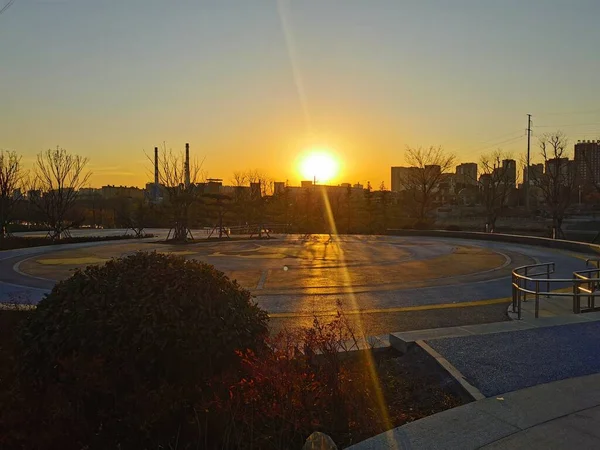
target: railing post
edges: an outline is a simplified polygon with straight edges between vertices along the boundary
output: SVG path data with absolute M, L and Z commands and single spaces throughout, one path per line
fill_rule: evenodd
M 546 267 L 546 290 L 546 297 L 549 298 L 550 298 L 550 265 L 549 263 Z
M 573 313 L 575 314 L 579 314 L 579 291 L 577 283 L 577 280 L 574 276 L 573 283 Z
M 521 320 L 522 307 L 521 300 L 521 293 L 522 293 L 520 289 L 521 286 L 520 283 L 518 284 L 519 288 L 517 293 L 518 311 L 518 319 Z
M 537 319 L 539 316 L 539 281 L 540 280 L 536 279 L 536 285 L 535 304 L 535 318 Z
M 516 311 L 516 295 L 517 289 L 515 285 L 516 283 L 515 276 L 513 273 L 511 276 L 512 297 L 512 312 L 515 313 Z

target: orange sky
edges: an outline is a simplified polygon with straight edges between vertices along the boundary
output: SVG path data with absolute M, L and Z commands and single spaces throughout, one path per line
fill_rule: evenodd
M 534 114 L 534 142 L 541 133 L 561 128 L 571 140 L 600 138 L 600 92 L 597 88 L 600 59 L 596 58 L 600 32 L 595 20 L 600 14 L 600 2 L 547 0 L 488 2 L 467 0 L 420 2 L 397 0 L 294 1 L 248 2 L 129 0 L 125 2 L 60 1 L 15 3 L 0 19 L 1 102 L 0 115 L 0 148 L 18 150 L 29 166 L 37 153 L 57 145 L 90 158 L 91 186 L 108 184 L 144 186 L 153 171 L 144 154 L 163 142 L 177 151 L 187 142 L 209 176 L 230 181 L 233 172 L 257 168 L 277 180 L 299 184 L 298 158 L 313 146 L 333 148 L 343 167 L 335 182 L 390 184 L 390 166 L 403 164 L 405 146 L 441 145 L 458 156 L 459 161 L 478 161 L 482 153 L 502 147 L 517 159 L 525 152 L 526 113 Z

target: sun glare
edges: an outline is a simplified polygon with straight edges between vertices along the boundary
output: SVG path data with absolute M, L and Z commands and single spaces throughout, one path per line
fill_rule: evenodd
M 325 183 L 331 181 L 338 174 L 339 168 L 339 164 L 335 157 L 327 150 L 313 150 L 305 155 L 300 161 L 299 170 L 304 180 L 315 180 L 319 183 Z

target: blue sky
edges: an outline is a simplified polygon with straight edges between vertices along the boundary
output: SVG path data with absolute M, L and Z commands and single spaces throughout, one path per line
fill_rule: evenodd
M 571 140 L 600 138 L 600 26 L 600 3 L 596 0 L 419 0 L 212 0 L 17 0 L 0 18 L 0 148 L 18 150 L 29 163 L 38 151 L 58 145 L 89 157 L 95 184 L 144 184 L 149 170 L 144 153 L 164 141 L 175 150 L 190 142 L 193 154 L 202 159 L 209 176 L 230 179 L 233 171 L 256 167 L 281 180 L 299 181 L 297 159 L 311 145 L 332 148 L 344 165 L 338 181 L 389 183 L 389 166 L 402 164 L 405 145 L 442 145 L 463 161 L 478 160 L 482 152 L 500 147 L 519 157 L 525 148 L 526 113 L 533 113 L 534 135 L 561 128 Z

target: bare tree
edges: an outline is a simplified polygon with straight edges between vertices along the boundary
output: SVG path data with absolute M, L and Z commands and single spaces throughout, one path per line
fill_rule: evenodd
M 39 153 L 36 160 L 33 179 L 33 191 L 37 193 L 28 199 L 37 206 L 42 213 L 50 229 L 49 235 L 52 240 L 59 240 L 64 236 L 69 236 L 69 229 L 78 224 L 78 220 L 74 220 L 68 216 L 72 212 L 77 196 L 77 191 L 86 185 L 92 173 L 85 170 L 88 159 L 81 156 L 72 154 L 57 146 L 56 150 L 52 149 Z
M 444 174 L 449 172 L 454 165 L 455 156 L 444 151 L 442 147 L 436 147 L 432 146 L 428 148 L 418 147 L 415 148 L 407 147 L 406 154 L 406 161 L 411 167 L 401 182 L 404 188 L 414 203 L 419 221 L 424 221 L 428 212 L 430 211 L 434 199 Z
M 562 132 L 558 131 L 553 133 L 544 134 L 539 140 L 540 151 L 545 165 L 545 174 L 536 174 L 533 183 L 540 189 L 546 209 L 552 220 L 552 238 L 559 238 L 564 237 L 562 230 L 562 223 L 564 219 L 566 210 L 571 202 L 575 184 L 576 172 L 572 163 L 568 158 L 567 139 Z
M 505 205 L 509 194 L 515 186 L 515 181 L 508 165 L 502 162 L 510 157 L 500 150 L 496 151 L 481 157 L 480 164 L 481 169 L 480 178 L 478 183 L 486 213 L 486 231 L 492 233 L 495 231 L 495 224 Z
M 254 222 L 256 222 L 258 235 L 261 239 L 265 227 L 266 209 L 268 198 L 273 192 L 274 181 L 259 170 L 255 169 L 247 172 L 247 178 L 250 183 L 250 202 L 252 206 L 251 215 Z
M 11 219 L 17 203 L 21 201 L 22 197 L 20 190 L 23 189 L 24 174 L 21 164 L 21 157 L 14 151 L 8 151 L 0 150 L 0 240 L 4 238 L 8 233 L 7 226 Z
M 200 166 L 195 162 L 191 163 L 189 169 L 189 185 L 187 182 L 186 173 L 185 156 L 183 152 L 179 153 L 175 153 L 171 150 L 167 151 L 165 143 L 163 145 L 163 156 L 160 160 L 159 169 L 159 181 L 164 187 L 166 193 L 166 197 L 164 205 L 168 211 L 172 222 L 173 238 L 175 241 L 184 242 L 191 236 L 189 224 L 190 209 L 199 199 L 202 192 L 198 185 L 199 176 L 201 175 Z
M 144 229 L 146 228 L 151 212 L 151 203 L 147 197 L 141 198 L 123 198 L 118 204 L 118 208 L 116 212 L 119 223 L 134 232 L 136 238 L 141 238 L 145 237 Z
M 248 176 L 247 172 L 241 171 L 234 171 L 233 174 L 232 181 L 231 181 L 233 186 L 235 187 L 239 187 L 246 186 L 248 182 Z

